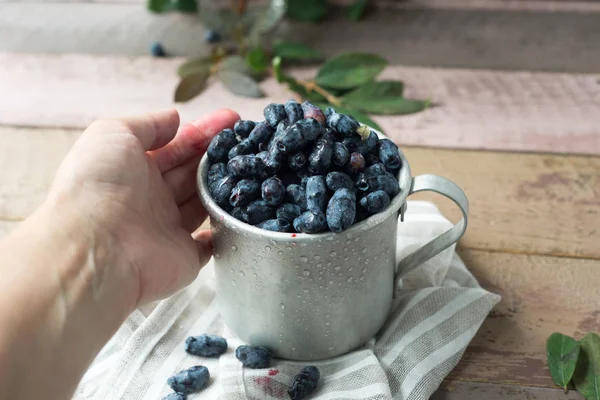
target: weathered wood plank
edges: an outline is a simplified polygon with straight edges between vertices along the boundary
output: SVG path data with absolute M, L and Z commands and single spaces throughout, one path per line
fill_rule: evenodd
M 460 244 L 464 248 L 574 256 L 579 257 L 600 258 L 600 250 L 597 245 L 600 241 L 600 214 L 598 210 L 600 202 L 600 158 L 590 157 L 465 151 L 403 147 L 414 174 L 435 173 L 456 181 L 466 192 L 471 202 L 470 225 Z M 79 133 L 79 130 L 15 128 L 0 126 L 0 219 L 20 220 L 30 214 L 44 199 L 56 169 Z M 410 198 L 434 200 L 449 218 L 456 220 L 459 214 L 452 204 L 436 195 L 419 194 Z
M 476 382 L 444 381 L 440 388 L 430 399 L 433 400 L 527 400 L 531 399 L 550 400 L 583 400 L 583 396 L 575 391 L 571 391 L 566 395 L 562 389 L 556 389 L 511 385 L 492 384 Z
M 0 126 L 0 195 L 0 219 L 12 221 L 22 220 L 35 210 L 44 200 L 48 191 L 57 168 L 80 132 L 73 130 L 13 128 Z
M 471 0 L 414 0 L 410 1 L 402 0 L 374 0 L 371 2 L 380 7 L 393 8 L 399 9 L 421 7 L 449 9 L 447 8 L 498 10 L 523 10 L 546 11 L 590 11 L 599 10 L 598 4 L 592 1 L 562 0 Z M 145 0 L 0 0 L 0 3 L 67 3 L 71 4 L 76 3 L 97 3 L 102 4 L 127 3 L 141 5 L 145 5 Z M 341 6 L 347 6 L 352 4 L 353 0 L 329 0 L 328 3 Z
M 485 288 L 501 295 L 503 300 L 497 305 L 478 332 L 459 364 L 450 375 L 449 379 L 547 387 L 554 387 L 546 363 L 545 343 L 551 333 L 560 332 L 580 338 L 590 331 L 600 332 L 600 312 L 598 308 L 600 293 L 597 289 L 597 283 L 600 279 L 600 261 L 538 256 L 519 255 L 471 250 L 458 251 L 465 263 Z
M 442 175 L 454 181 L 464 189 L 470 201 L 471 209 L 468 229 L 460 245 L 467 247 L 492 250 L 600 258 L 600 173 L 600 158 L 567 156 L 483 152 L 414 148 L 404 148 L 414 174 L 432 173 Z M 419 194 L 410 198 L 435 200 L 445 214 L 456 221 L 460 214 L 452 203 L 432 194 Z
M 382 76 L 389 79 L 403 79 L 407 85 L 407 97 L 432 98 L 437 106 L 416 115 L 375 118 L 389 135 L 406 145 L 502 150 L 553 151 L 571 153 L 600 154 L 600 86 L 593 75 L 582 75 L 402 67 L 395 66 L 387 69 Z M 0 53 L 0 80 L 3 84 L 3 95 L 0 99 L 0 123 L 18 125 L 84 127 L 96 118 L 138 113 L 174 106 L 171 98 L 177 82 L 175 71 L 180 59 L 157 60 L 146 57 L 99 57 L 80 55 L 29 55 Z M 284 101 L 294 95 L 270 78 L 262 85 L 269 98 L 261 99 L 244 99 L 231 94 L 218 82 L 213 82 L 203 94 L 189 103 L 177 105 L 185 121 L 204 113 L 223 107 L 235 108 L 246 118 L 262 118 L 262 109 L 267 102 Z M 308 78 L 315 72 L 310 70 L 298 70 L 296 75 Z M 48 93 L 60 93 L 58 100 Z
M 595 14 L 600 7 L 577 9 L 571 11 L 549 12 L 541 5 L 529 7 L 526 11 L 518 12 L 520 2 L 509 2 L 513 7 L 498 7 L 499 1 L 494 2 L 495 6 L 481 6 L 469 9 L 462 6 L 445 6 L 441 0 L 431 2 L 409 2 L 412 6 L 398 6 L 401 2 L 390 2 L 394 6 L 382 7 L 360 23 L 360 29 L 348 21 L 344 13 L 328 18 L 327 23 L 317 25 L 290 23 L 282 26 L 282 32 L 297 40 L 305 40 L 325 52 L 336 52 L 350 50 L 374 51 L 388 56 L 392 62 L 404 65 L 583 72 L 595 73 L 600 60 L 600 55 L 590 51 L 600 38 Z M 148 12 L 142 4 L 56 3 L 8 3 L 3 5 L 0 15 L 0 51 L 31 52 L 67 52 L 132 55 L 146 55 L 152 40 L 161 40 L 172 55 L 187 55 L 206 50 L 206 45 L 202 43 L 203 30 L 193 17 L 178 14 L 156 15 Z M 480 0 L 474 4 L 486 4 Z
M 19 222 L 17 221 L 10 221 L 0 220 L 0 238 L 1 238 L 6 235 L 16 227 Z

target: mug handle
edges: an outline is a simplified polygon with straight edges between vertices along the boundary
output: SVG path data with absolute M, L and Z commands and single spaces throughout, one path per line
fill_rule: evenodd
M 453 182 L 443 177 L 431 174 L 426 174 L 417 176 L 412 178 L 411 188 L 408 195 L 423 191 L 432 191 L 442 195 L 453 201 L 459 208 L 462 214 L 462 219 L 451 228 L 401 260 L 397 266 L 394 289 L 394 297 L 396 297 L 401 280 L 404 275 L 457 242 L 463 235 L 466 229 L 467 225 L 469 206 L 468 200 L 463 190 Z M 401 221 L 403 221 L 404 213 L 406 209 L 406 202 L 401 209 Z

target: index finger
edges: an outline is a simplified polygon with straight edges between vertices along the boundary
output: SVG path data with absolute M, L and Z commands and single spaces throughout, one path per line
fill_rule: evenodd
M 203 155 L 214 136 L 222 130 L 227 128 L 231 128 L 240 117 L 236 112 L 228 109 L 221 109 L 205 116 L 193 122 L 180 127 L 174 139 L 163 147 L 149 153 L 151 157 L 155 160 L 160 171 L 164 173 L 176 167 L 197 156 Z

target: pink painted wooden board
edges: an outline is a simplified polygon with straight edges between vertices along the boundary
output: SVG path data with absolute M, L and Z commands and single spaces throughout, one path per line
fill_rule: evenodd
M 592 154 L 600 154 L 600 85 L 594 75 L 575 74 L 427 68 L 392 66 L 384 71 L 382 78 L 405 80 L 408 97 L 431 98 L 436 106 L 422 113 L 406 116 L 375 117 L 387 134 L 405 145 L 482 149 Z M 267 80 L 262 86 L 268 97 L 263 99 L 240 98 L 227 91 L 216 81 L 199 97 L 188 103 L 176 105 L 171 100 L 177 81 L 175 70 L 181 59 L 158 60 L 147 57 L 113 57 L 82 55 L 29 55 L 6 53 L 0 55 L 0 125 L 84 127 L 97 118 L 125 115 L 176 106 L 181 113 L 183 122 L 218 108 L 227 107 L 237 110 L 244 118 L 261 119 L 262 108 L 269 102 L 282 102 L 293 95 L 273 80 Z M 314 70 L 297 71 L 296 75 L 311 77 Z

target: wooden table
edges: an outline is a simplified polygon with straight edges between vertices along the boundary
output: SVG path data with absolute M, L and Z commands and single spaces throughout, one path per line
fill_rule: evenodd
M 595 76 L 564 67 L 565 72 L 533 72 L 467 68 L 403 65 L 396 64 L 385 71 L 387 77 L 405 79 L 410 94 L 431 96 L 439 106 L 415 116 L 376 118 L 403 148 L 415 173 L 436 173 L 447 177 L 462 186 L 471 201 L 470 225 L 458 248 L 459 254 L 484 287 L 503 296 L 501 302 L 487 318 L 462 360 L 433 397 L 437 400 L 522 399 L 581 399 L 579 395 L 554 388 L 546 365 L 545 340 L 556 331 L 582 338 L 589 331 L 600 332 L 600 245 L 600 87 Z M 43 201 L 54 172 L 84 126 L 96 118 L 128 114 L 167 107 L 176 81 L 174 71 L 180 60 L 156 60 L 143 56 L 17 54 L 5 51 L 0 57 L 0 235 L 9 231 Z M 263 84 L 269 99 L 251 100 L 234 97 L 215 84 L 200 98 L 178 107 L 184 121 L 224 105 L 236 109 L 246 118 L 259 118 L 263 105 L 272 101 L 283 101 L 292 95 L 270 79 Z M 419 195 L 414 198 L 435 200 L 450 219 L 457 220 L 460 216 L 450 203 L 430 195 Z M 566 13 L 587 5 L 567 1 Z M 462 1 L 481 8 L 490 3 Z M 522 2 L 529 8 L 539 7 L 539 2 Z M 438 7 L 440 2 L 428 1 L 429 7 Z M 588 6 L 599 17 L 597 5 Z M 297 74 L 310 74 L 312 70 L 298 70 Z

